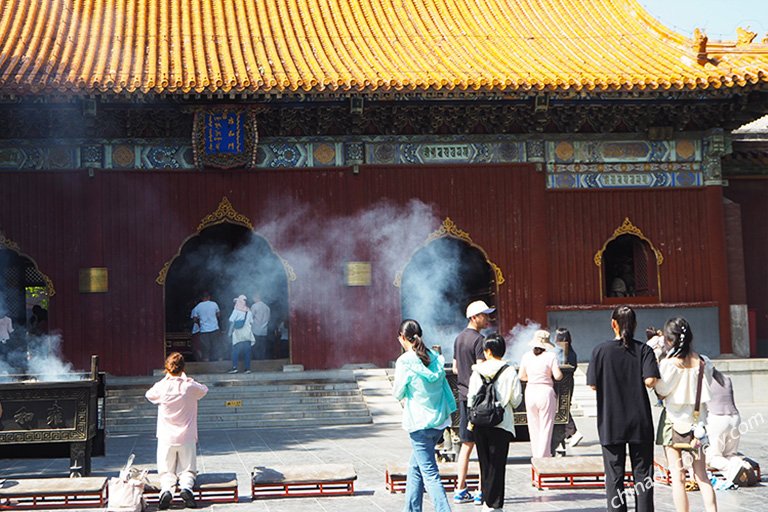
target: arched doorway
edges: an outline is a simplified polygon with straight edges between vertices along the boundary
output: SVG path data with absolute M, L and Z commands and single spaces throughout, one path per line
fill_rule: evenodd
M 165 352 L 180 351 L 191 361 L 196 361 L 192 344 L 192 325 L 190 313 L 206 291 L 220 307 L 220 331 L 217 358 L 230 362 L 231 343 L 227 337 L 228 319 L 233 309 L 235 296 L 246 295 L 249 306 L 256 294 L 271 309 L 268 327 L 268 350 L 262 363 L 251 365 L 254 370 L 275 369 L 290 360 L 290 331 L 288 287 L 289 269 L 264 238 L 253 232 L 249 222 L 239 215 L 231 222 L 228 216 L 200 225 L 197 233 L 186 240 L 173 260 L 167 264 L 157 281 L 165 286 Z M 210 364 L 201 369 L 220 370 L 216 364 Z M 232 209 L 226 197 L 221 204 Z
M 30 346 L 30 340 L 42 339 L 49 332 L 48 321 L 49 300 L 55 293 L 50 279 L 39 271 L 36 263 L 28 256 L 20 252 L 18 246 L 0 234 L 0 318 L 3 342 L 0 348 L 0 373 L 19 373 L 27 366 L 27 356 Z
M 420 323 L 424 332 L 424 338 L 429 346 L 440 345 L 447 362 L 453 358 L 453 343 L 456 337 L 468 324 L 464 313 L 468 304 L 476 300 L 482 300 L 491 305 L 496 305 L 496 289 L 503 280 L 494 264 L 489 261 L 485 253 L 463 232 L 456 230 L 450 219 L 446 219 L 441 229 L 430 237 L 425 245 L 414 253 L 404 270 L 399 281 L 401 289 L 401 305 L 403 318 L 412 318 Z

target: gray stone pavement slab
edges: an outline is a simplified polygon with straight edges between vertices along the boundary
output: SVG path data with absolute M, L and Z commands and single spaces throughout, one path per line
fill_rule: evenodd
M 198 450 L 199 472 L 236 472 L 239 480 L 240 502 L 235 504 L 212 504 L 201 506 L 202 510 L 221 512 L 269 511 L 274 512 L 371 511 L 401 512 L 405 502 L 403 494 L 391 494 L 385 488 L 385 464 L 389 461 L 407 461 L 411 451 L 408 435 L 397 424 L 373 424 L 368 425 L 304 428 L 200 431 Z M 249 475 L 254 466 L 260 466 L 317 463 L 352 463 L 358 474 L 353 497 L 334 497 L 262 499 L 252 502 L 250 496 Z M 511 443 L 507 469 L 505 511 L 591 511 L 606 510 L 603 489 L 538 490 L 531 485 L 530 446 L 527 442 Z M 136 454 L 135 465 L 154 470 L 156 442 L 152 436 L 142 434 L 111 437 L 107 439 L 107 456 L 93 459 L 93 476 L 115 476 L 131 452 Z M 743 420 L 751 422 L 741 439 L 741 451 L 759 461 L 768 461 L 768 407 L 764 404 L 740 406 Z M 63 476 L 68 474 L 68 459 L 30 459 L 26 460 L 0 460 L 0 478 Z M 764 475 L 761 486 L 717 493 L 719 510 L 765 511 L 768 500 L 768 475 Z M 568 449 L 568 455 L 597 455 L 601 454 L 596 432 L 595 417 L 576 417 L 576 423 L 585 438 L 578 447 Z M 670 487 L 657 483 L 655 490 L 656 511 L 674 511 Z M 692 511 L 704 510 L 699 493 L 693 491 L 689 496 Z M 480 509 L 471 504 L 451 505 L 455 512 L 473 512 Z M 429 498 L 425 496 L 425 511 L 433 510 Z M 183 505 L 174 502 L 171 509 L 179 511 Z M 659 409 L 654 407 L 654 414 L 658 417 Z

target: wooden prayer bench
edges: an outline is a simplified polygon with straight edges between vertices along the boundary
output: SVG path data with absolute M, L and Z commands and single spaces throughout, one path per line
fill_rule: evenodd
M 88 507 L 104 507 L 106 503 L 106 497 L 107 477 L 90 477 L 70 478 L 61 478 L 0 479 L 0 510 L 21 509 L 81 508 Z
M 196 475 L 195 484 L 192 490 L 194 497 L 197 502 L 238 502 L 238 481 L 235 473 L 205 473 Z M 144 493 L 145 500 L 149 503 L 157 503 L 159 500 L 159 496 L 161 488 L 160 475 L 156 473 L 152 473 L 147 476 L 148 482 L 145 486 Z M 178 492 L 174 492 L 174 502 L 182 502 Z
M 582 488 L 605 487 L 605 474 L 602 456 L 568 456 L 570 457 L 531 458 L 532 476 L 532 485 L 540 489 L 545 488 Z M 632 485 L 632 476 L 631 461 L 627 455 L 625 470 L 625 485 Z
M 392 493 L 401 492 L 405 492 L 409 463 L 404 463 L 388 462 L 386 465 L 386 488 Z M 439 472 L 442 484 L 447 492 L 455 491 L 458 479 L 458 468 L 457 463 L 448 462 L 446 463 L 438 463 Z M 467 488 L 471 490 L 478 489 L 480 480 L 480 470 L 478 462 L 470 462 L 467 475 Z
M 315 465 L 297 465 L 264 467 L 258 466 L 253 469 L 251 476 L 252 498 L 268 498 L 312 496 L 327 496 L 354 495 L 354 482 L 358 477 L 352 464 L 317 464 Z

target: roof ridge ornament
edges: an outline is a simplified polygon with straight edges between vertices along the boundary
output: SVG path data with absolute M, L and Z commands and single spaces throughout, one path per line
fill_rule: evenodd
M 756 38 L 757 34 L 756 32 L 752 32 L 746 29 L 740 28 L 742 27 L 737 27 L 737 47 L 741 47 L 746 46 L 752 43 L 755 38 Z
M 707 55 L 707 48 L 708 38 L 705 33 L 698 28 L 696 28 L 694 32 L 694 38 L 693 49 L 696 54 L 696 57 L 698 64 L 702 65 L 706 64 L 708 60 Z

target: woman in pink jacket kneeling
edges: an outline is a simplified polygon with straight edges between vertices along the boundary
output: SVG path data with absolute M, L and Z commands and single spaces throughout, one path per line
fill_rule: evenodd
M 195 381 L 184 374 L 185 364 L 183 356 L 176 351 L 168 356 L 165 363 L 166 376 L 152 387 L 145 395 L 150 402 L 159 406 L 156 436 L 158 440 L 157 453 L 157 463 L 161 481 L 161 488 L 158 509 L 163 510 L 168 509 L 173 498 L 173 489 L 178 481 L 181 490 L 180 495 L 186 507 L 196 508 L 193 491 L 196 473 L 197 411 L 197 402 L 209 391 L 206 386 Z

